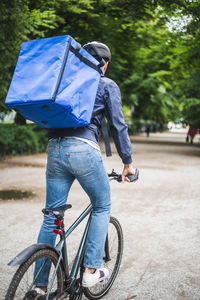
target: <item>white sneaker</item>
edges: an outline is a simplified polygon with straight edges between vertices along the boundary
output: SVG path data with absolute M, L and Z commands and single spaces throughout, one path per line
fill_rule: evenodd
M 35 292 L 36 290 L 37 294 L 41 295 L 45 295 L 46 294 L 43 290 L 38 287 L 35 287 L 34 290 Z
M 85 287 L 91 287 L 98 283 L 102 281 L 109 276 L 109 272 L 107 268 L 99 268 L 101 269 L 96 269 L 96 271 L 95 272 L 91 274 L 83 272 L 82 286 Z

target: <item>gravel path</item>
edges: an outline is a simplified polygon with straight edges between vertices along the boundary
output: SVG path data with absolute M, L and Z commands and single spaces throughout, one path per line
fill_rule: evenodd
M 117 300 L 133 299 L 140 300 L 200 300 L 200 294 L 200 179 L 200 148 L 196 145 L 192 146 L 184 144 L 185 134 L 154 134 L 148 139 L 144 136 L 133 137 L 134 160 L 135 164 L 140 170 L 140 180 L 134 184 L 119 184 L 115 182 L 111 182 L 112 196 L 112 214 L 118 218 L 122 224 L 124 235 L 124 254 L 120 272 L 109 294 L 102 299 Z M 45 168 L 46 158 L 45 154 L 26 156 L 27 157 L 17 157 L 0 162 L 0 190 L 9 189 L 31 190 L 36 194 L 35 198 L 18 200 L 0 201 L 0 295 L 0 299 L 4 299 L 5 293 L 14 270 L 6 264 L 20 251 L 35 242 L 42 218 L 41 209 L 43 208 L 45 195 Z M 75 183 L 70 193 L 69 200 L 73 207 L 66 215 L 65 223 L 71 222 L 88 203 L 88 199 L 77 183 Z M 114 167 L 116 171 L 121 171 L 122 163 L 115 153 L 112 158 L 105 158 L 106 167 L 109 172 Z M 80 235 L 78 232 L 68 244 L 75 245 L 79 240 Z

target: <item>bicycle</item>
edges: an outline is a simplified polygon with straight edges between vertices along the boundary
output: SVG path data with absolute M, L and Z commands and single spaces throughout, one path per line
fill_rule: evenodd
M 83 293 L 89 300 L 99 299 L 106 295 L 111 287 L 118 273 L 122 257 L 123 249 L 123 234 L 121 226 L 118 220 L 114 217 L 110 217 L 110 222 L 105 244 L 105 252 L 103 260 L 103 265 L 109 269 L 109 276 L 101 282 L 90 288 L 83 288 L 81 282 L 84 269 L 83 264 L 83 260 L 87 237 L 91 219 L 92 205 L 89 205 L 66 231 L 64 228 L 64 214 L 66 210 L 72 207 L 69 203 L 64 206 L 56 209 L 42 209 L 43 214 L 54 214 L 56 229 L 53 230 L 55 234 L 60 235 L 60 240 L 57 245 L 53 247 L 47 244 L 34 244 L 20 252 L 14 259 L 9 262 L 9 266 L 19 266 L 12 279 L 6 294 L 6 300 L 20 299 L 27 300 L 60 299 L 81 300 Z M 66 239 L 73 231 L 89 214 L 89 216 L 71 270 L 69 270 L 67 250 L 66 243 Z M 33 288 L 35 281 L 43 268 L 49 269 L 49 281 L 47 291 L 44 296 L 37 294 Z M 112 173 L 108 174 L 109 180 L 116 180 L 121 183 L 121 176 L 112 170 Z M 35 262 L 42 258 L 41 267 L 36 275 L 33 276 Z M 138 168 L 134 174 L 127 177 L 132 181 L 137 181 L 139 174 Z

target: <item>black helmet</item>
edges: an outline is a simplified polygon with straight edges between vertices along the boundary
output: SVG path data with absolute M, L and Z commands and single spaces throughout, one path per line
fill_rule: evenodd
M 111 61 L 111 54 L 110 50 L 107 45 L 104 44 L 99 42 L 93 41 L 94 42 L 90 42 L 82 46 L 88 52 L 98 61 L 99 61 L 101 67 L 102 66 L 108 61 Z

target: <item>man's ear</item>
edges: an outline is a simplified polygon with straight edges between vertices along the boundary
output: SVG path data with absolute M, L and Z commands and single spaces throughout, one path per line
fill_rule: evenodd
M 108 62 L 106 62 L 103 67 L 102 69 L 102 73 L 105 74 L 108 64 Z

